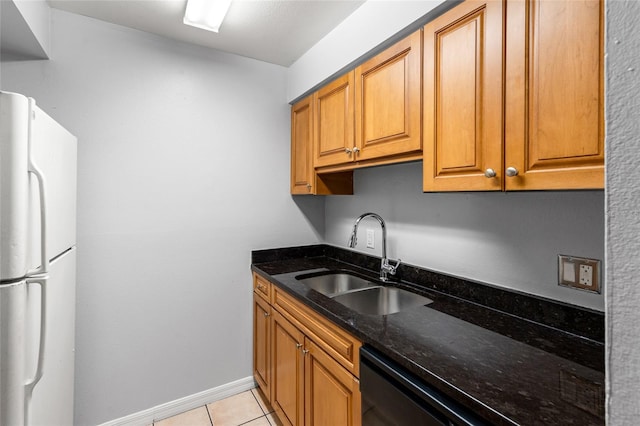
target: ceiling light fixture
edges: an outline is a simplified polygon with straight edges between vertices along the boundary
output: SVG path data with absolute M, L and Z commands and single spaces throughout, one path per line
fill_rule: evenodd
M 232 0 L 188 0 L 185 13 L 183 20 L 184 24 L 215 32 L 217 33 L 228 10 Z

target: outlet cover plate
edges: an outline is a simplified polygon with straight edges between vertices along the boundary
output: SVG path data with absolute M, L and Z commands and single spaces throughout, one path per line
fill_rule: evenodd
M 375 230 L 373 229 L 367 229 L 366 232 L 366 247 L 371 249 L 375 248 Z
M 600 294 L 601 292 L 601 275 L 600 260 L 566 255 L 558 255 L 558 285 Z

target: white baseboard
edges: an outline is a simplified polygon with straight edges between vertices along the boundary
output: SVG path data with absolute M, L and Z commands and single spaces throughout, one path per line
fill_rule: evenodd
M 204 405 L 242 392 L 257 387 L 253 377 L 250 376 L 245 378 L 210 389 L 185 397 L 147 409 L 121 418 L 104 423 L 99 426 L 143 426 L 152 424 L 154 420 L 156 421 L 176 415 Z

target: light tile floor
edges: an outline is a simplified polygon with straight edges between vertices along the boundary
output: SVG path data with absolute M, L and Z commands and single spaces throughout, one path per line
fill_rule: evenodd
M 272 408 L 259 389 L 256 388 L 206 405 L 169 418 L 154 422 L 153 426 L 240 426 L 281 426 Z

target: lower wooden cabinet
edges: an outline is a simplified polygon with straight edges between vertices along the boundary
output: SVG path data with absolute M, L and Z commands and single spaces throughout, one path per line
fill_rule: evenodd
M 254 349 L 253 359 L 254 371 L 254 377 L 267 399 L 271 399 L 270 391 L 271 387 L 271 324 L 271 307 L 268 302 L 258 295 L 254 293 L 253 313 L 254 317 L 253 337 Z
M 271 403 L 281 421 L 286 425 L 304 425 L 304 396 L 303 392 L 304 380 L 304 362 L 303 355 L 305 335 L 275 310 L 273 321 L 274 331 L 272 356 L 273 362 L 272 368 L 273 376 L 273 390 L 271 398 Z
M 305 403 L 305 425 L 321 426 L 326 425 L 348 425 L 352 426 L 361 424 L 361 399 L 359 385 L 359 381 L 311 340 L 307 338 L 304 345 L 305 387 L 304 397 Z
M 284 425 L 297 426 L 307 425 L 361 426 L 361 400 L 358 379 L 356 375 L 359 371 L 358 353 L 361 342 L 290 297 L 274 287 L 270 292 L 271 304 L 266 303 L 263 295 L 254 291 L 254 378 L 275 410 L 278 417 Z M 258 277 L 254 275 L 254 283 Z

